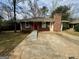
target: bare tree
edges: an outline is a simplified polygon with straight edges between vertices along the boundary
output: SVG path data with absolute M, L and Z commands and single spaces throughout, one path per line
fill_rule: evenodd
M 41 11 L 39 7 L 37 1 L 38 3 L 38 0 L 34 0 L 32 3 L 32 0 L 28 0 L 28 5 L 30 9 L 31 14 L 32 12 L 33 17 L 36 17 L 41 16 Z

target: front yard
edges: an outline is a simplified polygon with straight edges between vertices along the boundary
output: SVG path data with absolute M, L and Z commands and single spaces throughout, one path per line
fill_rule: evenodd
M 6 31 L 8 32 L 4 32 L 0 33 L 0 56 L 5 56 L 9 55 L 9 54 L 19 43 L 23 41 L 23 40 L 26 36 L 27 35 L 29 34 L 27 33 L 23 34 L 25 33 L 15 33 L 12 31 Z

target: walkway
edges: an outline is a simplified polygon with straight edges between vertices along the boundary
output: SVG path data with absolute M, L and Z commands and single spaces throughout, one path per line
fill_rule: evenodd
M 33 41 L 27 40 L 27 38 L 25 38 L 25 40 L 18 46 L 13 50 L 15 51 L 12 51 L 11 55 L 13 55 L 9 58 L 12 59 L 69 59 L 70 56 L 70 58 L 79 59 L 79 47 L 78 42 L 73 41 L 75 40 L 79 41 L 79 37 L 75 36 L 65 33 L 58 33 L 44 32 L 40 32 L 38 36 L 38 39 Z

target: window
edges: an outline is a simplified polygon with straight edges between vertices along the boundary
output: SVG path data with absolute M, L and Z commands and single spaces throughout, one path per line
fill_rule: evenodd
M 46 22 L 42 23 L 42 28 L 46 28 L 46 23 L 44 23 Z
M 30 28 L 30 24 L 28 23 L 26 23 L 25 26 L 25 28 Z

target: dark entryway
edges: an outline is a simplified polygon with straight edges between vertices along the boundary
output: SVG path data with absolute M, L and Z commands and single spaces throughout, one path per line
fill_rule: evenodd
M 35 22 L 33 24 L 33 29 L 35 30 L 39 30 L 40 24 Z

